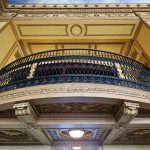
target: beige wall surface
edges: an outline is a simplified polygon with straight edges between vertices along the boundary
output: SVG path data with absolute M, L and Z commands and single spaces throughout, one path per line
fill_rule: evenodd
M 150 145 L 111 145 L 107 146 L 109 145 L 104 145 L 103 148 L 103 150 L 150 150 Z

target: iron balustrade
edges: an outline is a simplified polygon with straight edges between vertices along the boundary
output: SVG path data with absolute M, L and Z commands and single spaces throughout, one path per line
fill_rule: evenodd
M 150 68 L 130 58 L 113 53 L 98 50 L 84 49 L 64 49 L 60 50 L 53 50 L 39 53 L 28 56 L 15 61 L 3 68 L 0 72 L 0 92 L 26 87 L 40 85 L 59 83 L 69 83 L 73 82 L 86 83 L 97 83 L 115 85 L 123 86 L 128 87 L 135 88 L 147 91 L 150 91 Z

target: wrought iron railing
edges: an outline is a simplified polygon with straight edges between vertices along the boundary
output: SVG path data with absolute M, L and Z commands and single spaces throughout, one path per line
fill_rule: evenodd
M 142 64 L 127 57 L 116 54 L 103 51 L 87 49 L 64 49 L 62 50 L 54 50 L 35 54 L 25 57 L 13 62 L 5 67 L 0 71 L 0 92 L 26 87 L 40 85 L 59 83 L 68 83 L 72 82 L 89 83 L 96 83 L 116 85 L 134 88 L 141 89 L 146 91 L 150 91 L 150 68 L 149 68 Z

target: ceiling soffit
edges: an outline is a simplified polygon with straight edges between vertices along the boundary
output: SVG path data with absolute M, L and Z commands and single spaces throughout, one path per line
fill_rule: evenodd
M 129 114 L 136 119 L 136 118 L 131 112 L 127 115 L 126 113 L 123 120 L 122 116 L 123 110 L 127 109 L 129 112 L 131 107 L 137 108 L 139 106 L 134 103 L 128 103 L 124 102 L 126 103 L 120 105 L 120 103 L 114 105 L 110 104 L 96 103 L 57 103 L 41 104 L 29 105 L 29 103 L 21 103 L 19 105 L 15 104 L 21 108 L 21 104 L 24 108 L 19 112 L 19 116 L 15 116 L 22 122 L 19 123 L 24 126 L 20 126 L 18 123 L 17 118 L 12 119 L 12 113 L 18 114 L 16 111 L 16 107 L 13 109 L 1 111 L 1 120 L 3 117 L 3 122 L 0 122 L 1 127 L 0 130 L 0 145 L 5 145 L 6 143 L 9 145 L 41 145 L 41 141 L 43 134 L 48 140 L 52 146 L 56 146 L 57 148 L 62 146 L 77 145 L 96 146 L 102 144 L 107 138 L 111 132 L 115 130 L 119 130 L 118 134 L 113 133 L 115 138 L 111 142 L 110 144 L 150 144 L 150 128 L 141 123 L 147 119 L 142 118 L 143 116 L 143 111 L 147 116 L 150 116 L 150 111 L 140 108 L 139 109 L 139 113 L 137 116 L 138 119 L 144 119 L 139 123 L 135 124 L 129 124 L 126 122 L 123 123 L 128 117 Z M 79 139 L 74 139 L 69 136 L 69 131 L 75 129 L 79 129 L 79 125 L 80 123 L 80 127 L 84 132 L 84 136 Z M 63 124 L 66 112 L 68 112 L 67 115 L 72 114 L 78 115 L 79 111 L 81 114 L 78 125 L 74 122 L 75 116 L 72 115 L 72 119 L 67 118 L 67 124 Z M 96 120 L 98 121 L 103 119 L 106 125 L 102 127 L 102 120 L 100 125 L 91 121 L 95 118 L 89 116 L 94 113 L 100 116 Z M 35 124 L 34 119 L 35 113 L 39 118 L 43 113 L 47 113 L 48 115 L 38 119 L 38 125 L 33 125 Z M 110 126 L 107 125 L 110 121 L 107 116 L 109 116 L 116 119 L 116 124 L 111 122 Z M 59 122 L 57 117 L 61 114 L 62 116 Z M 28 106 L 30 106 L 30 109 L 33 108 L 32 110 L 28 112 Z M 13 120 L 10 123 L 7 118 Z M 55 126 L 51 127 L 50 124 L 55 124 Z M 22 124 L 22 123 L 26 120 L 26 124 Z M 84 117 L 88 115 L 88 119 Z M 3 125 L 7 122 L 7 126 Z M 28 104 L 25 108 L 25 104 Z M 33 112 L 34 116 L 31 116 Z M 90 126 L 88 125 L 93 122 Z M 93 148 L 92 150 L 97 150 Z M 85 116 L 82 116 L 83 113 Z M 23 117 L 21 120 L 20 117 Z M 25 120 L 22 120 L 24 117 Z M 46 127 L 45 125 L 49 125 Z M 82 128 L 81 126 L 82 121 Z M 53 114 L 53 116 L 50 115 Z
M 120 103 L 116 104 L 112 104 L 96 103 L 87 103 L 83 102 L 81 103 L 58 103 L 42 104 L 38 104 L 32 105 L 32 106 L 38 117 L 39 118 L 50 118 L 71 117 L 71 116 L 77 118 L 81 116 L 81 115 L 85 117 L 91 117 L 95 116 L 99 117 L 108 116 L 114 116 L 119 108 L 120 107 Z M 8 109 L 0 111 L 0 118 L 16 118 L 14 109 Z M 137 117 L 150 117 L 150 110 L 143 108 L 139 108 L 139 111 Z

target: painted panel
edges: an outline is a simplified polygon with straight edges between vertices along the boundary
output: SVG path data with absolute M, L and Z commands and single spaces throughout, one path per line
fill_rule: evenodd
M 38 24 L 40 25 L 36 24 L 37 25 L 30 24 L 30 25 L 28 24 L 26 25 L 18 25 L 18 27 L 19 31 L 22 36 L 66 36 L 67 34 L 66 29 L 67 25 L 65 24 L 52 24 L 54 25 L 50 24 Z
M 134 24 L 119 24 L 121 25 L 117 24 L 92 24 L 94 25 L 90 24 L 86 24 L 88 25 L 84 25 L 86 26 L 86 31 L 88 31 L 84 34 L 87 36 L 127 36 L 132 35 L 132 33 L 134 29 Z

